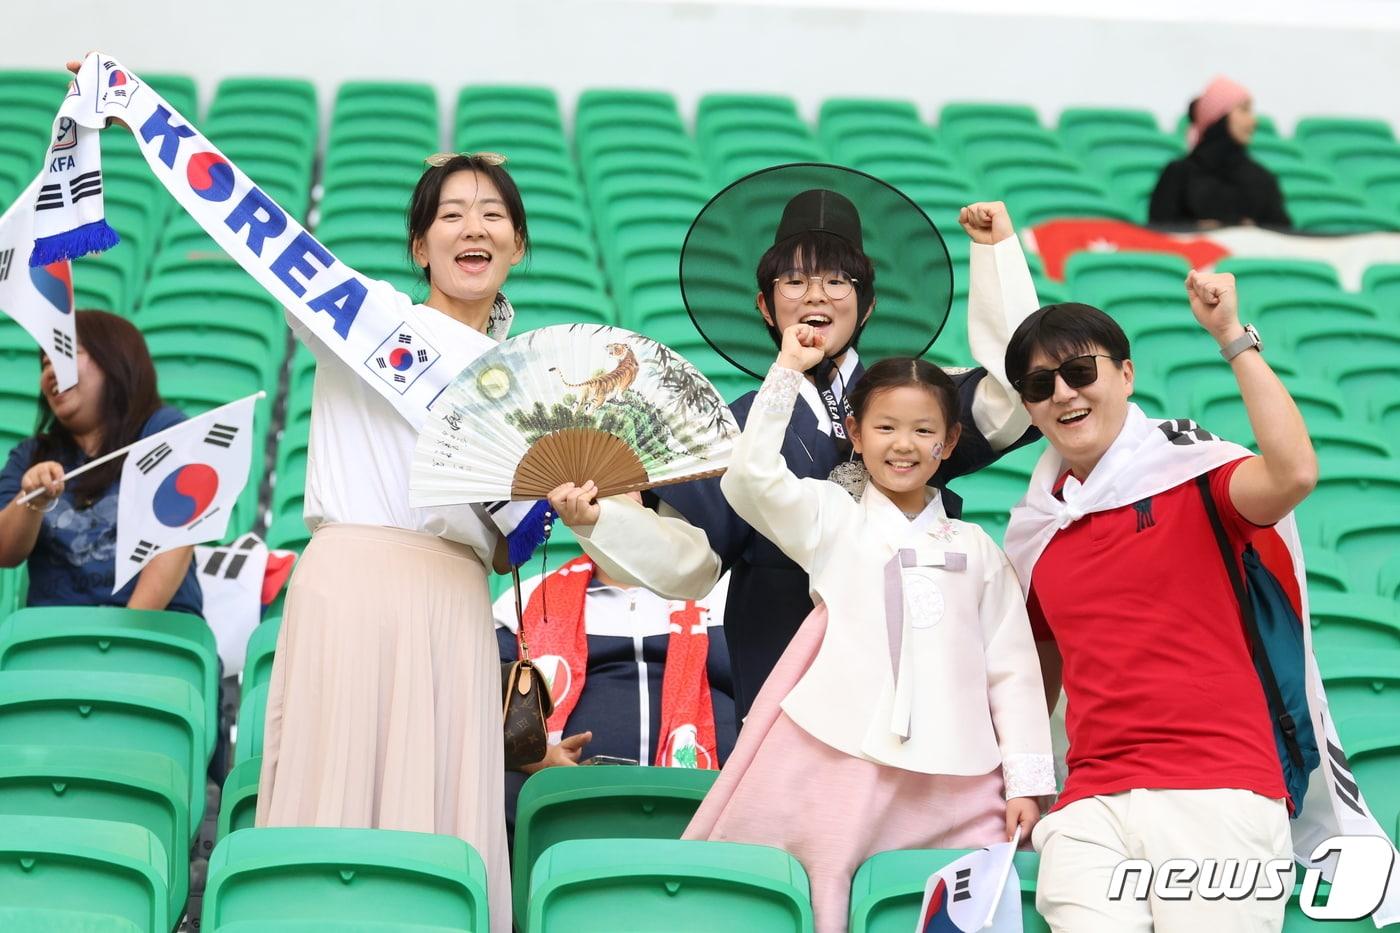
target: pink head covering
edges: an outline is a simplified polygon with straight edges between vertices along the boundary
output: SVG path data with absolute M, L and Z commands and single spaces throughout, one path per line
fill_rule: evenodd
M 1195 102 L 1193 121 L 1187 132 L 1187 148 L 1194 148 L 1205 129 L 1251 98 L 1249 91 L 1241 85 L 1222 75 L 1214 79 Z

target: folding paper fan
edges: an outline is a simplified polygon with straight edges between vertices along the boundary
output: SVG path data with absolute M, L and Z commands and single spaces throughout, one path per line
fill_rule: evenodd
M 726 468 L 738 427 L 716 388 L 686 360 L 663 345 L 627 330 L 602 325 L 576 324 L 545 327 L 505 341 L 469 364 L 435 402 L 421 430 L 411 469 L 410 502 L 415 507 L 543 498 L 561 483 L 595 481 L 602 497 L 719 474 Z

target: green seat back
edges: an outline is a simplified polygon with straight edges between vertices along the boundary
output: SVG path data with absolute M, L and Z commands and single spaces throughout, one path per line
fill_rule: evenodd
M 530 881 L 531 912 L 525 929 L 532 933 L 559 930 L 581 933 L 647 929 L 683 933 L 724 930 L 728 933 L 804 933 L 813 929 L 808 878 L 798 860 L 776 848 L 729 843 L 648 839 L 593 839 L 565 841 L 547 850 L 538 861 Z
M 554 844 L 567 840 L 631 837 L 657 839 L 678 839 L 716 777 L 717 771 L 650 767 L 594 766 L 544 769 L 527 779 L 518 798 L 513 860 L 514 905 L 518 924 L 525 918 L 532 866 L 541 855 Z
M 262 762 L 261 757 L 254 757 L 238 763 L 230 770 L 224 781 L 220 802 L 220 810 L 217 828 L 217 838 L 222 839 L 231 832 L 254 827 L 258 789 Z
M 234 762 L 239 764 L 262 755 L 268 687 L 265 683 L 251 689 L 245 689 L 240 704 L 237 723 L 238 727 Z
M 156 675 L 100 673 L 84 671 L 7 671 L 0 675 L 0 745 L 31 745 L 143 751 L 163 755 L 181 766 L 189 782 L 190 826 L 197 829 L 204 816 L 207 761 L 204 714 L 201 697 L 185 681 Z
M 0 671 L 31 671 L 58 670 L 145 674 L 173 677 L 189 684 L 204 701 L 207 752 L 212 753 L 217 734 L 219 662 L 215 635 L 204 620 L 189 613 L 109 607 L 37 607 L 21 610 L 0 623 Z
M 850 933 L 906 933 L 917 926 L 925 887 L 930 875 L 973 850 L 929 850 L 890 850 L 874 855 L 863 863 L 853 878 L 850 905 Z M 1021 889 L 1023 927 L 1026 933 L 1048 933 L 1049 927 L 1035 910 L 1035 886 L 1039 863 L 1035 852 L 1018 852 L 1014 858 Z
M 164 756 L 118 749 L 97 750 L 80 747 L 7 746 L 0 748 L 0 814 L 11 816 L 52 816 L 114 821 L 144 827 L 157 839 L 166 855 L 169 917 L 176 918 L 182 913 L 188 890 L 190 832 L 187 777 L 179 764 Z
M 168 931 L 173 926 L 168 907 L 167 853 L 150 830 L 132 823 L 60 817 L 0 815 L 0 928 L 18 931 Z
M 298 921 L 319 924 L 325 930 L 341 929 L 343 923 L 397 923 L 407 919 L 414 923 L 480 933 L 489 931 L 485 867 L 481 857 L 463 840 L 450 836 L 382 830 L 330 828 L 256 828 L 233 832 L 219 842 L 211 856 L 203 902 L 202 931 L 216 933 L 238 923 L 245 929 L 268 929 L 267 924 Z
M 243 682 L 243 689 L 248 690 L 268 683 L 271 676 L 272 664 L 282 621 L 281 616 L 265 618 L 254 630 L 247 643 Z

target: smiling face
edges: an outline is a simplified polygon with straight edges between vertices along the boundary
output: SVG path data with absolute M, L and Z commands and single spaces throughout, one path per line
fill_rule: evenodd
M 41 395 L 59 422 L 74 436 L 86 435 L 98 428 L 102 421 L 102 408 L 106 379 L 103 371 L 80 344 L 76 354 L 79 383 L 60 394 L 57 389 L 56 378 L 48 355 L 41 355 L 42 366 L 40 378 Z
M 1082 481 L 1107 451 L 1122 430 L 1133 389 L 1133 363 L 1126 359 L 1119 364 L 1105 357 L 1109 352 L 1096 343 L 1085 348 L 1067 351 L 1058 358 L 1051 357 L 1038 347 L 1030 355 L 1028 373 L 1056 368 L 1066 360 L 1090 354 L 1102 354 L 1096 360 L 1096 377 L 1093 382 L 1077 388 L 1069 386 L 1061 374 L 1056 374 L 1054 391 L 1048 399 L 1035 402 L 1023 401 L 1033 423 L 1065 460 L 1076 477 Z
M 950 431 L 941 403 L 933 392 L 918 385 L 903 385 L 879 390 L 867 400 L 859 422 L 848 418 L 847 427 L 854 449 L 861 455 L 872 482 L 904 512 L 922 511 L 925 504 L 925 487 L 943 461 L 950 456 L 957 442 L 958 427 L 955 423 Z
M 500 192 L 488 177 L 476 171 L 457 171 L 444 180 L 433 223 L 413 242 L 413 256 L 418 265 L 429 269 L 431 293 L 429 303 L 434 299 L 473 303 L 493 301 L 513 266 L 524 256 L 524 246 Z
M 797 323 L 809 324 L 825 339 L 823 345 L 831 353 L 844 350 L 855 331 L 859 319 L 858 294 L 846 273 L 830 270 L 818 270 L 813 272 L 795 268 L 779 272 L 772 291 L 772 308 L 768 306 L 767 296 L 760 292 L 757 299 L 763 318 L 780 332 Z M 840 294 L 845 291 L 844 297 L 832 300 L 830 293 Z M 801 290 L 801 298 L 789 297 Z

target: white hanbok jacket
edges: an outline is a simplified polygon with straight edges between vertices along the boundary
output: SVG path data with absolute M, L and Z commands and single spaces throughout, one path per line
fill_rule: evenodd
M 1018 580 L 1005 555 L 978 525 L 947 519 L 935 490 L 923 513 L 911 521 L 870 482 L 859 502 L 833 481 L 797 478 L 781 458 L 780 447 L 803 376 L 799 372 L 774 365 L 763 385 L 720 485 L 734 510 L 810 575 L 814 600 L 827 606 L 830 619 L 823 643 L 810 668 L 781 704 L 786 715 L 815 738 L 843 752 L 885 765 L 922 773 L 975 776 L 1003 768 L 1007 797 L 1049 795 L 1056 791 L 1047 711 L 1039 663 Z

